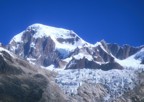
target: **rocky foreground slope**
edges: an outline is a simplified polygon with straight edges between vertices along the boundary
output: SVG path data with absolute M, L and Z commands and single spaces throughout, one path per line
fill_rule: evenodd
M 2 47 L 0 47 L 0 102 L 65 102 L 70 99 L 67 98 L 56 84 L 54 80 L 54 77 L 56 74 L 47 70 L 31 65 L 27 62 L 18 58 L 17 56 L 11 53 Z

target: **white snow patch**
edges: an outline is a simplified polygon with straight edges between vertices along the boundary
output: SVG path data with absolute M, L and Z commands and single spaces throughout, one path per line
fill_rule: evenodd
M 116 61 L 120 64 L 125 67 L 131 67 L 136 68 L 136 69 L 140 67 L 144 67 L 144 65 L 142 64 L 140 64 L 142 59 L 144 58 L 144 48 L 140 50 L 140 51 L 133 55 L 123 60 L 120 60 L 115 58 Z
M 74 56 L 73 57 L 78 60 L 81 59 L 85 58 L 89 60 L 90 61 L 94 60 L 93 59 L 93 57 L 91 55 L 87 54 L 80 53 Z
M 36 61 L 36 59 L 32 58 L 27 58 L 28 61 Z
M 115 59 L 118 63 L 124 67 L 131 67 L 135 68 L 143 66 L 144 65 L 140 64 L 142 62 L 131 57 L 128 58 L 123 60 Z
M 35 43 L 33 41 L 30 45 L 30 47 L 35 48 Z

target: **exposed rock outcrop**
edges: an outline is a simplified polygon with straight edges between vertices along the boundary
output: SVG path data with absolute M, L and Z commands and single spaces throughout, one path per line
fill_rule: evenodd
M 123 69 L 123 66 L 122 66 L 116 62 L 115 62 L 113 58 L 110 59 L 110 62 L 102 64 L 99 64 L 92 60 L 91 61 L 87 59 L 85 57 L 81 59 L 76 59 L 74 58 L 67 64 L 66 69 L 81 69 L 86 68 L 97 69 L 101 69 L 107 71 L 107 70 L 116 69 Z

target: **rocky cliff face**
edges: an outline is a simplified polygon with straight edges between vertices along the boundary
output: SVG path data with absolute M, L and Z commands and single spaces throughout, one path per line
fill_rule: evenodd
M 142 47 L 143 46 L 139 47 L 135 47 L 128 45 L 119 46 L 118 44 L 108 44 L 108 48 L 113 55 L 117 58 L 122 60 L 129 57 L 130 56 L 134 54 L 139 51 L 140 51 L 140 50 Z

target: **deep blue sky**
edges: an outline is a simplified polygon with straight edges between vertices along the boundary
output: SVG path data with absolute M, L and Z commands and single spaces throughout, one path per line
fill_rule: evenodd
M 74 30 L 75 32 L 85 40 L 91 43 L 95 43 L 100 40 L 103 39 L 110 43 L 118 43 L 121 45 L 126 43 L 134 46 L 138 46 L 144 44 L 144 0 L 0 0 L 0 42 L 7 44 L 12 37 L 23 30 L 28 26 L 34 23 L 40 23 L 48 25 L 70 29 Z

